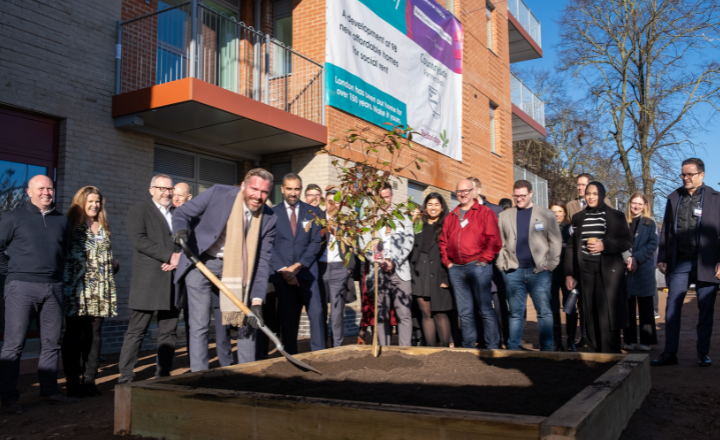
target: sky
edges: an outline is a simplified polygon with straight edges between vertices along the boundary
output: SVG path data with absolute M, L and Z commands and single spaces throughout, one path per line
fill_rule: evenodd
M 519 63 L 518 67 L 526 68 L 555 69 L 557 62 L 557 45 L 559 41 L 557 21 L 560 17 L 565 4 L 565 0 L 524 0 L 525 4 L 530 8 L 532 12 L 541 23 L 543 58 Z M 720 114 L 715 117 L 712 125 L 707 127 L 707 131 L 700 132 L 694 137 L 693 141 L 701 146 L 696 149 L 695 157 L 702 159 L 705 163 L 706 170 L 705 183 L 720 190 Z M 680 186 L 679 178 L 677 178 L 678 185 Z

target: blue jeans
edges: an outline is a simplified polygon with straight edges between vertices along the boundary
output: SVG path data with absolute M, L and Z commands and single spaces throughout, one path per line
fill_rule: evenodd
M 475 348 L 477 333 L 474 315 L 474 308 L 477 304 L 483 321 L 484 339 L 488 349 L 498 349 L 499 335 L 497 317 L 493 308 L 491 287 L 492 273 L 492 267 L 488 265 L 484 266 L 473 264 L 462 266 L 453 265 L 449 270 L 449 279 L 454 292 L 460 320 L 464 348 Z
M 699 311 L 697 327 L 697 352 L 703 354 L 709 354 L 713 323 L 714 307 L 718 289 L 718 283 L 697 282 L 697 261 L 678 260 L 672 272 L 668 274 L 668 283 L 669 291 L 667 300 L 666 319 L 666 333 L 665 352 L 672 353 L 677 353 L 679 344 L 681 317 L 681 309 L 690 284 L 696 283 L 697 302 Z
M 525 323 L 524 317 L 526 309 L 527 294 L 529 294 L 537 313 L 540 337 L 540 345 L 541 351 L 552 351 L 554 339 L 552 310 L 550 304 L 551 295 L 552 273 L 546 270 L 539 273 L 533 273 L 534 268 L 522 268 L 504 273 L 509 305 L 510 316 L 509 320 L 510 334 L 508 345 L 509 350 L 520 350 L 522 345 L 522 339 Z

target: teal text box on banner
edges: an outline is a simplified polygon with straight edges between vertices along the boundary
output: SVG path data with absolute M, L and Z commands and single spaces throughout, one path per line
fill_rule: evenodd
M 347 71 L 330 63 L 326 63 L 326 82 L 327 104 L 357 116 L 374 124 L 388 128 L 384 123 L 389 122 L 394 124 L 407 126 L 407 107 L 405 103 L 373 86 Z
M 406 2 L 408 0 L 358 0 L 366 6 L 382 19 L 397 29 L 404 34 L 407 35 Z M 371 25 L 371 23 L 366 24 Z

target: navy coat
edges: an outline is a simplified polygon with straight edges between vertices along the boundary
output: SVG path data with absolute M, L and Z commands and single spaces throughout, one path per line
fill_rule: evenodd
M 710 283 L 720 283 L 715 276 L 715 265 L 720 262 L 720 194 L 711 187 L 704 184 L 704 193 L 702 201 L 702 215 L 699 221 L 699 229 L 697 277 L 699 281 Z M 668 195 L 659 247 L 658 263 L 667 263 L 667 274 L 671 273 L 676 263 L 676 254 L 675 250 L 677 209 L 681 198 L 681 188 Z
M 316 216 L 320 218 L 323 214 L 321 210 L 301 201 L 297 202 L 296 214 L 297 218 L 296 235 L 293 236 L 289 218 L 284 201 L 277 204 L 273 210 L 277 219 L 275 246 L 273 247 L 271 265 L 274 273 L 285 267 L 289 267 L 298 262 L 304 267 L 297 276 L 299 282 L 312 282 L 318 279 L 318 260 L 323 250 L 322 244 L 321 227 L 314 220 Z M 305 226 L 306 222 L 312 222 L 310 229 L 306 233 Z M 276 276 L 272 281 L 284 281 L 283 277 Z
M 630 255 L 636 258 L 638 266 L 635 273 L 627 271 L 628 296 L 647 297 L 653 297 L 657 292 L 655 254 L 658 248 L 659 238 L 656 223 L 651 219 L 649 225 L 645 224 L 646 219 L 641 218 L 639 222 Z
M 240 193 L 240 188 L 226 185 L 215 185 L 209 189 L 185 203 L 173 212 L 173 230 L 174 234 L 183 229 L 190 231 L 191 222 L 199 220 L 190 233 L 188 243 L 191 250 L 199 256 L 211 247 L 217 240 L 226 226 L 236 199 Z M 275 240 L 275 228 L 276 218 L 272 210 L 264 204 L 260 232 L 259 247 L 256 254 L 250 297 L 265 300 L 267 291 L 268 278 L 272 272 L 270 265 L 272 251 Z M 178 265 L 175 277 L 175 284 L 180 283 L 192 264 L 183 252 Z

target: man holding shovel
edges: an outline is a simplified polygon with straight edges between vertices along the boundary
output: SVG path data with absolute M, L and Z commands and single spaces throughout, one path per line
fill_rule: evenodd
M 203 264 L 226 285 L 241 302 L 251 305 L 251 310 L 258 317 L 247 316 L 224 295 L 220 295 L 220 307 L 222 314 L 222 325 L 238 326 L 237 353 L 239 363 L 256 361 L 256 329 L 262 325 L 262 305 L 266 295 L 272 249 L 274 244 L 276 215 L 265 203 L 272 187 L 273 175 L 260 167 L 248 172 L 240 188 L 226 185 L 216 185 L 184 204 L 174 212 L 173 227 L 176 242 L 183 238 Z M 180 282 L 184 277 L 187 290 L 190 328 L 189 354 L 192 372 L 209 369 L 208 350 L 208 331 L 212 312 L 211 308 L 213 296 L 218 296 L 218 289 L 191 262 L 184 253 L 178 263 L 175 282 Z M 191 234 L 187 234 L 190 222 L 199 219 Z

